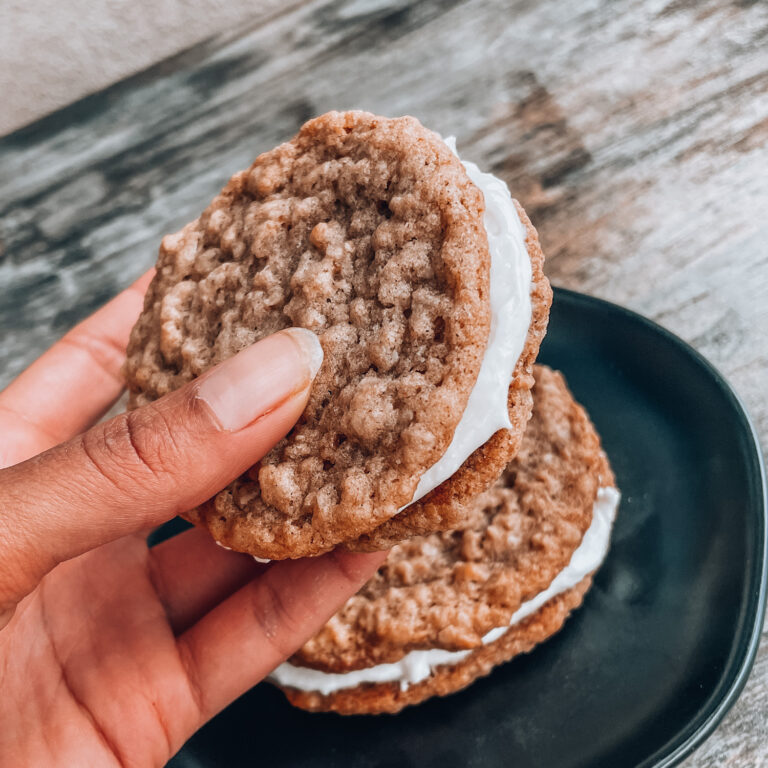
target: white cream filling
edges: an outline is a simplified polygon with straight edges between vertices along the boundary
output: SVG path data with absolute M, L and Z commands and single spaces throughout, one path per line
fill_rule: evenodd
M 365 669 L 336 674 L 295 666 L 286 662 L 277 667 L 269 679 L 281 686 L 307 691 L 314 691 L 326 695 L 338 690 L 355 687 L 363 683 L 399 682 L 402 690 L 429 677 L 435 667 L 458 663 L 473 651 L 451 651 L 434 649 L 408 652 L 399 662 L 378 665 Z M 513 626 L 538 610 L 552 598 L 570 589 L 599 567 L 607 554 L 611 530 L 620 498 L 620 492 L 611 486 L 599 489 L 593 510 L 593 520 L 566 568 L 557 575 L 548 588 L 520 606 L 511 618 L 509 625 L 492 629 L 481 639 L 484 645 L 498 639 Z
M 252 556 L 253 560 L 258 563 L 265 564 L 272 562 L 271 559 L 263 558 L 256 556 Z M 228 551 L 232 551 L 232 548 L 225 545 L 221 542 L 214 539 L 216 544 L 223 549 Z
M 498 430 L 511 427 L 507 404 L 509 387 L 516 364 L 522 352 L 531 319 L 531 290 L 532 270 L 525 242 L 525 231 L 505 182 L 491 174 L 482 172 L 474 163 L 462 161 L 472 182 L 483 192 L 486 207 L 484 218 L 490 253 L 490 296 L 491 322 L 488 342 L 478 376 L 451 442 L 442 457 L 421 476 L 411 503 L 417 501 L 454 474 L 468 457 Z M 445 143 L 456 154 L 455 138 L 450 136 Z

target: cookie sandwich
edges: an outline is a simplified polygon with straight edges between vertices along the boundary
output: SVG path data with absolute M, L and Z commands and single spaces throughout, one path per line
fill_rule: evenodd
M 125 371 L 132 406 L 142 405 L 192 380 L 217 363 L 267 335 L 297 325 L 317 333 L 325 355 L 300 422 L 260 462 L 209 501 L 186 515 L 223 545 L 268 560 L 320 554 L 341 544 L 360 549 L 379 548 L 414 534 L 456 526 L 467 500 L 493 483 L 519 447 L 531 409 L 532 366 L 545 330 L 551 296 L 535 231 L 502 182 L 461 161 L 450 146 L 412 117 L 388 119 L 362 112 L 332 112 L 307 122 L 293 139 L 258 157 L 250 168 L 235 175 L 199 218 L 163 241 L 143 311 L 131 335 Z
M 526 652 L 558 631 L 571 611 L 579 606 L 606 554 L 619 497 L 612 472 L 589 417 L 573 399 L 560 374 L 537 365 L 534 412 L 520 450 L 495 486 L 479 495 L 468 506 L 465 529 L 413 538 L 398 544 L 376 574 L 299 652 L 275 670 L 270 678 L 294 705 L 308 710 L 358 714 L 393 712 L 435 696 L 456 692 L 517 654 Z

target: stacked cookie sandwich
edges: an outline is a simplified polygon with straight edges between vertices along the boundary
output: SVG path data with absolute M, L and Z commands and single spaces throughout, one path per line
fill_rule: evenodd
M 579 605 L 607 551 L 619 497 L 609 465 L 591 421 L 570 394 L 561 375 L 545 367 L 535 367 L 534 411 L 520 450 L 493 487 L 469 501 L 461 529 L 413 538 L 396 545 L 373 579 L 297 654 L 274 671 L 272 678 L 293 704 L 308 710 L 331 710 L 346 714 L 394 712 L 435 695 L 446 695 L 462 688 L 519 653 L 526 652 L 559 630 L 569 613 Z
M 300 422 L 256 466 L 187 517 L 225 546 L 267 560 L 317 555 L 341 545 L 354 551 L 396 547 L 375 578 L 295 657 L 276 671 L 275 679 L 298 706 L 347 712 L 394 711 L 436 693 L 449 693 L 556 630 L 588 586 L 595 556 L 584 567 L 581 547 L 616 498 L 611 474 L 593 428 L 557 375 L 539 368 L 532 423 L 534 364 L 546 327 L 551 295 L 535 230 L 502 181 L 459 159 L 454 148 L 412 118 L 387 119 L 362 112 L 330 113 L 306 123 L 294 139 L 258 157 L 249 169 L 235 175 L 199 218 L 162 242 L 157 271 L 129 346 L 126 373 L 134 407 L 163 395 L 266 335 L 297 325 L 317 333 L 325 355 Z

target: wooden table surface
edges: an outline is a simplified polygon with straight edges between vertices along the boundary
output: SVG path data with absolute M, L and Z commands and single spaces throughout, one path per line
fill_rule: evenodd
M 0 141 L 0 387 L 67 329 L 153 263 L 160 237 L 195 217 L 233 172 L 248 165 L 256 154 L 291 136 L 305 119 L 333 108 L 363 108 L 389 115 L 411 113 L 445 135 L 456 134 L 461 153 L 505 179 L 539 229 L 552 282 L 622 303 L 662 323 L 706 355 L 734 384 L 754 418 L 764 446 L 768 443 L 768 4 L 746 0 L 547 1 L 355 0 L 348 2 L 288 2 L 281 12 L 256 19 L 251 28 L 213 39 Z M 689 768 L 768 766 L 768 636 L 764 634 L 755 669 L 739 701 L 709 741 L 684 763 Z

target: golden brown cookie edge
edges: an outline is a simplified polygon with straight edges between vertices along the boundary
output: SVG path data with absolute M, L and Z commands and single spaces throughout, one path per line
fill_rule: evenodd
M 343 715 L 396 713 L 408 706 L 419 704 L 434 696 L 446 696 L 461 690 L 480 678 L 486 676 L 497 666 L 522 653 L 526 653 L 558 632 L 571 612 L 580 606 L 592 582 L 591 573 L 574 587 L 550 600 L 536 613 L 511 628 L 495 641 L 475 650 L 456 664 L 436 667 L 429 678 L 401 690 L 399 683 L 366 684 L 324 695 L 317 692 L 280 687 L 290 703 L 299 708 L 315 712 L 335 712 Z

